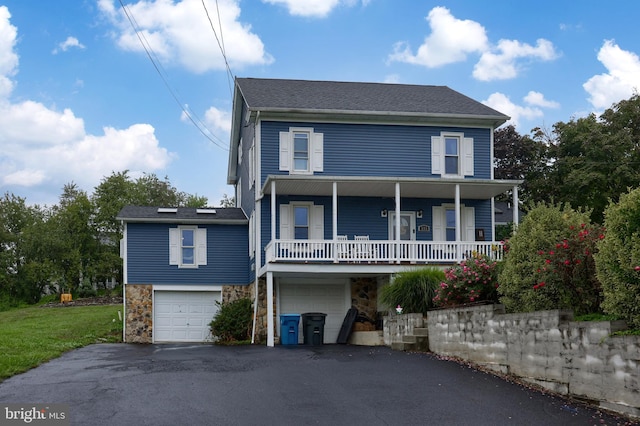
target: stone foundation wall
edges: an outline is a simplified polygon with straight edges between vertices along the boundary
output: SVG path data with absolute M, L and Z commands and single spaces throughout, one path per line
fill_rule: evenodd
M 623 321 L 575 322 L 571 311 L 557 310 L 515 314 L 505 314 L 502 305 L 488 305 L 431 311 L 428 313 L 429 350 L 438 354 L 458 357 L 506 373 L 512 374 L 556 392 L 598 401 L 602 407 L 640 417 L 640 336 L 610 336 L 613 332 L 627 328 Z
M 126 343 L 152 343 L 153 317 L 152 297 L 153 285 L 125 285 L 125 298 L 126 302 L 125 309 L 125 334 L 124 338 Z
M 377 279 L 369 277 L 359 277 L 355 278 L 351 278 L 351 305 L 358 310 L 359 314 L 367 317 L 375 324 L 377 316 Z

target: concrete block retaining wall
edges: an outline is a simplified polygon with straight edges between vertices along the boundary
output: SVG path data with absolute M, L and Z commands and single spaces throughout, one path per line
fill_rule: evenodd
M 604 408 L 640 417 L 640 336 L 609 336 L 614 332 L 627 328 L 623 322 L 573 322 L 573 312 L 560 310 L 515 314 L 505 314 L 502 305 L 487 305 L 434 311 L 428 313 L 427 321 L 430 349 L 433 353 L 461 358 L 493 369 L 500 372 L 512 374 L 556 392 L 597 401 Z
M 416 313 L 411 313 L 402 315 L 393 314 L 383 317 L 383 334 L 384 344 L 391 347 L 392 343 L 402 342 L 405 335 L 412 335 L 415 328 L 420 328 L 424 327 L 424 318 L 422 314 Z

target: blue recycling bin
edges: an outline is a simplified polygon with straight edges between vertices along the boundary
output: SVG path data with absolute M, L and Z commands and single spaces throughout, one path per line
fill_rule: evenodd
M 282 345 L 298 345 L 298 331 L 300 318 L 300 314 L 280 314 L 280 337 Z

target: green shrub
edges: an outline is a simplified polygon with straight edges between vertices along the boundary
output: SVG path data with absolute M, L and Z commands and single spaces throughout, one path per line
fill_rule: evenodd
M 540 203 L 530 210 L 512 239 L 508 241 L 502 270 L 499 276 L 500 286 L 498 290 L 501 296 L 500 300 L 509 312 L 525 312 L 537 310 L 564 309 L 572 309 L 576 315 L 598 312 L 602 298 L 601 285 L 596 276 L 593 255 L 597 248 L 597 241 L 603 237 L 602 230 L 599 226 L 589 224 L 589 212 L 573 210 L 567 206 Z
M 227 344 L 248 341 L 250 337 L 253 314 L 252 301 L 247 298 L 243 298 L 227 303 L 216 302 L 219 311 L 210 323 L 212 335 L 217 338 L 216 343 Z
M 401 272 L 397 274 L 389 285 L 381 288 L 380 293 L 380 300 L 387 308 L 392 309 L 399 305 L 402 307 L 404 313 L 420 313 L 424 314 L 433 307 L 433 298 L 440 282 L 444 279 L 444 273 L 442 270 L 430 267 L 425 267 Z
M 472 257 L 461 262 L 460 264 L 450 268 L 445 271 L 445 280 L 440 283 L 437 293 L 433 300 L 435 305 L 441 307 L 455 306 L 461 304 L 478 302 L 483 301 L 497 301 L 497 293 L 498 283 L 497 279 L 498 271 L 498 262 L 492 260 L 487 256 L 475 253 Z
M 602 281 L 604 299 L 602 305 L 604 312 L 622 317 L 631 328 L 640 328 L 640 188 L 621 195 L 619 202 L 610 204 L 605 211 L 605 219 L 606 237 L 599 244 L 599 250 L 595 257 L 598 278 Z

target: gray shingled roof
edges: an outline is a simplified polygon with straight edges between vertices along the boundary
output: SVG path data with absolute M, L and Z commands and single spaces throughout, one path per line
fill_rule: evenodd
M 198 213 L 196 208 L 179 207 L 175 213 L 166 213 L 157 211 L 160 207 L 138 206 L 126 206 L 117 214 L 116 219 L 128 222 L 156 222 L 179 223 L 244 223 L 248 221 L 241 208 L 214 208 L 215 213 Z
M 392 84 L 353 82 L 342 82 L 272 79 L 244 78 L 236 78 L 237 84 L 250 109 L 256 110 L 285 111 L 294 110 L 337 111 L 359 113 L 392 112 L 431 115 L 467 115 L 506 120 L 510 117 L 445 86 Z

